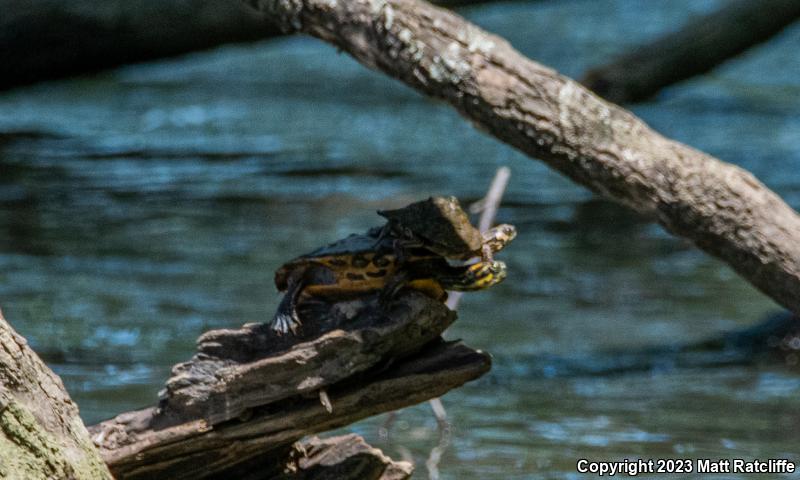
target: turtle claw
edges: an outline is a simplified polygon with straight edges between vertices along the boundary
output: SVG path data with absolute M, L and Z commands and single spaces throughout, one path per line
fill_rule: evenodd
M 271 324 L 271 329 L 279 335 L 283 335 L 291 331 L 293 335 L 297 335 L 297 329 L 302 325 L 296 313 L 287 314 L 289 313 L 279 313 L 275 315 Z

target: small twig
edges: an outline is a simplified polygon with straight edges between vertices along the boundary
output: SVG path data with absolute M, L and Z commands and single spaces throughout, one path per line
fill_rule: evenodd
M 495 219 L 498 208 L 510 177 L 510 169 L 507 167 L 500 167 L 497 171 L 489 190 L 485 198 L 483 211 L 479 221 L 479 230 L 483 232 L 487 231 L 491 226 Z
M 329 414 L 333 412 L 333 407 L 330 399 L 325 389 L 319 389 L 319 398 L 321 403 L 325 409 Z
M 481 232 L 488 230 L 494 222 L 501 200 L 510 177 L 510 168 L 502 167 L 497 170 L 485 197 L 471 206 L 469 211 L 474 211 L 478 206 L 481 213 L 479 221 L 479 228 Z M 439 433 L 439 440 L 436 446 L 432 449 L 426 462 L 430 480 L 439 480 L 439 475 L 438 465 L 442 456 L 450 443 L 451 431 L 451 426 L 447 419 L 446 411 L 439 397 L 428 400 L 437 421 Z M 397 417 L 397 412 L 393 411 L 388 413 L 385 421 L 378 430 L 380 440 L 388 441 L 391 428 Z M 463 292 L 448 292 L 447 307 L 451 310 L 456 310 Z
M 434 398 L 429 401 L 438 424 L 440 425 L 447 424 L 446 412 L 440 398 Z
M 440 424 L 438 444 L 432 449 L 426 462 L 426 466 L 429 476 L 429 480 L 439 480 L 440 474 L 438 467 L 439 464 L 443 455 L 450 444 L 450 440 L 452 435 L 451 430 L 451 426 L 446 420 L 444 424 Z
M 510 169 L 504 166 L 499 168 L 496 173 L 485 197 L 479 201 L 481 210 L 481 216 L 479 220 L 479 231 L 484 232 L 491 228 L 510 177 Z M 436 418 L 440 434 L 437 446 L 432 449 L 426 462 L 430 480 L 439 480 L 439 475 L 438 465 L 444 452 L 450 443 L 451 427 L 446 417 L 446 411 L 440 399 L 435 398 L 428 401 Z M 448 292 L 447 307 L 452 310 L 456 310 L 464 292 Z

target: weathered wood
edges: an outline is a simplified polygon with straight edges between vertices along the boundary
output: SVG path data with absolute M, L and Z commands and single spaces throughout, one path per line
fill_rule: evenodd
M 116 478 L 135 479 L 195 479 L 226 475 L 254 462 L 280 462 L 290 445 L 306 435 L 336 428 L 375 414 L 411 405 L 440 395 L 489 371 L 490 357 L 457 343 L 442 343 L 437 337 L 455 318 L 455 312 L 414 290 L 400 294 L 387 314 L 380 313 L 374 297 L 318 307 L 328 312 L 326 321 L 305 322 L 300 337 L 277 337 L 273 331 L 261 325 L 206 333 L 199 341 L 199 351 L 191 361 L 177 366 L 162 396 L 161 406 L 127 413 L 90 428 L 93 438 Z M 330 402 L 331 412 L 319 401 L 322 388 Z
M 411 463 L 402 461 L 396 462 L 387 457 L 379 450 L 366 444 L 362 438 L 354 434 L 322 439 L 315 437 L 304 440 L 301 445 L 303 456 L 298 456 L 297 471 L 286 476 L 286 480 L 302 479 L 307 480 L 322 480 L 326 479 L 335 480 L 403 480 L 411 477 L 413 470 Z
M 620 103 L 635 102 L 647 99 L 665 87 L 708 71 L 729 59 L 769 39 L 800 18 L 800 0 L 737 0 L 708 15 L 697 18 L 678 31 L 666 35 L 649 44 L 638 46 L 607 64 L 589 70 L 580 82 L 587 87 L 610 101 Z
M 0 77 L 0 90 L 41 81 L 101 70 L 131 63 L 157 59 L 210 48 L 227 43 L 249 42 L 282 35 L 281 31 L 265 22 L 236 0 L 8 0 L 0 0 L 0 62 L 3 71 Z M 477 3 L 478 0 L 443 0 L 443 4 L 452 7 Z
M 28 345 L 25 339 L 16 333 L 0 313 L 0 478 L 26 480 L 62 478 L 89 479 L 110 479 L 111 475 L 94 447 L 78 414 L 78 408 L 71 400 L 60 379 L 48 368 Z
M 414 470 L 411 463 L 403 461 L 393 461 L 379 450 L 370 446 L 358 435 L 349 434 L 340 436 L 326 438 L 310 437 L 278 451 L 278 454 L 257 456 L 228 470 L 216 477 L 222 479 L 251 480 L 404 480 L 410 478 Z
M 251 408 L 293 396 L 313 392 L 364 371 L 387 359 L 402 358 L 437 338 L 455 319 L 455 313 L 422 297 L 417 301 L 396 303 L 392 310 L 384 313 L 376 304 L 377 299 L 373 296 L 366 301 L 360 300 L 324 305 L 326 321 L 307 322 L 300 337 L 278 335 L 265 324 L 252 324 L 238 330 L 215 330 L 202 335 L 198 341 L 198 352 L 191 361 L 176 365 L 162 395 L 161 408 L 164 416 L 186 419 L 202 418 L 212 425 L 238 417 Z
M 379 69 L 430 96 L 446 100 L 475 125 L 534 158 L 540 159 L 580 184 L 658 221 L 669 231 L 693 241 L 700 248 L 726 262 L 753 285 L 796 314 L 800 311 L 800 216 L 749 172 L 660 135 L 631 113 L 600 98 L 568 78 L 521 55 L 504 40 L 486 32 L 453 13 L 419 0 L 360 0 L 333 2 L 326 0 L 248 0 L 285 29 L 307 33 L 338 46 L 368 67 Z

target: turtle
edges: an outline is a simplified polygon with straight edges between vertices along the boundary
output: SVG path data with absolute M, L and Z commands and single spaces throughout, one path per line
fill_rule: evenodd
M 500 250 L 516 236 L 516 230 L 513 225 L 503 224 L 494 227 L 482 233 L 472 225 L 466 213 L 461 207 L 457 197 L 432 196 L 425 200 L 413 203 L 401 208 L 392 210 L 380 210 L 376 212 L 388 220 L 381 233 L 381 237 L 393 236 L 399 240 L 396 248 L 423 247 L 443 257 L 455 260 L 467 260 L 478 256 L 484 261 L 492 261 L 494 253 Z
M 399 259 L 391 237 L 379 238 L 375 230 L 363 234 L 354 234 L 341 240 L 289 261 L 275 271 L 275 284 L 279 291 L 285 292 L 270 326 L 281 335 L 291 330 L 294 334 L 301 322 L 297 312 L 298 304 L 309 298 L 339 300 L 380 291 L 381 305 L 385 303 L 404 287 L 416 289 L 435 299 L 442 301 L 446 299 L 446 290 L 471 291 L 490 287 L 502 281 L 506 275 L 506 265 L 499 261 L 480 262 L 469 265 L 451 266 L 446 259 L 427 249 L 417 248 L 404 250 L 404 260 Z

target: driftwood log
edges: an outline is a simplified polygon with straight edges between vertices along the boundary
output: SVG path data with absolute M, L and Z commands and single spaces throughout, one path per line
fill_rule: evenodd
M 597 193 L 629 207 L 662 224 L 667 230 L 690 240 L 706 252 L 720 258 L 760 290 L 796 314 L 800 311 L 800 216 L 779 197 L 748 172 L 658 134 L 630 112 L 605 101 L 572 80 L 519 54 L 504 39 L 483 31 L 452 12 L 435 7 L 421 0 L 357 0 L 342 2 L 324 0 L 248 0 L 286 31 L 305 32 L 335 45 L 369 67 L 378 69 L 430 96 L 447 101 L 478 128 L 536 158 Z
M 78 414 L 78 408 L 71 400 L 60 379 L 48 368 L 28 345 L 25 339 L 16 333 L 0 314 L 0 478 L 18 480 L 77 478 L 84 479 L 110 479 L 111 475 L 91 441 L 89 435 Z
M 580 82 L 610 101 L 620 103 L 635 102 L 647 99 L 663 88 L 691 77 L 705 73 L 727 60 L 771 38 L 800 17 L 800 0 L 735 0 L 713 13 L 697 18 L 678 31 L 660 38 L 649 44 L 637 47 L 607 64 L 590 70 Z
M 161 58 L 214 47 L 225 43 L 248 42 L 282 35 L 278 28 L 266 27 L 254 12 L 235 0 L 75 0 L 66 2 L 61 0 L 0 0 L 0 63 L 3 73 L 0 77 L 0 90 L 41 81 L 105 69 L 131 63 Z M 490 0 L 440 0 L 440 4 L 452 7 Z
M 444 343 L 439 336 L 455 319 L 457 314 L 419 292 L 404 292 L 384 314 L 374 297 L 332 304 L 308 305 L 312 316 L 325 311 L 324 320 L 305 321 L 301 335 L 280 337 L 264 325 L 248 325 L 238 330 L 221 330 L 205 333 L 198 341 L 198 353 L 188 362 L 176 365 L 157 406 L 123 414 L 89 428 L 93 438 L 116 479 L 187 479 L 210 478 L 274 478 L 276 469 L 297 475 L 304 471 L 293 444 L 305 436 L 346 425 L 365 417 L 411 405 L 440 395 L 489 371 L 490 356 L 457 343 Z M 381 461 L 388 473 L 373 478 L 401 478 L 408 465 Z M 353 452 L 364 455 L 360 447 Z

